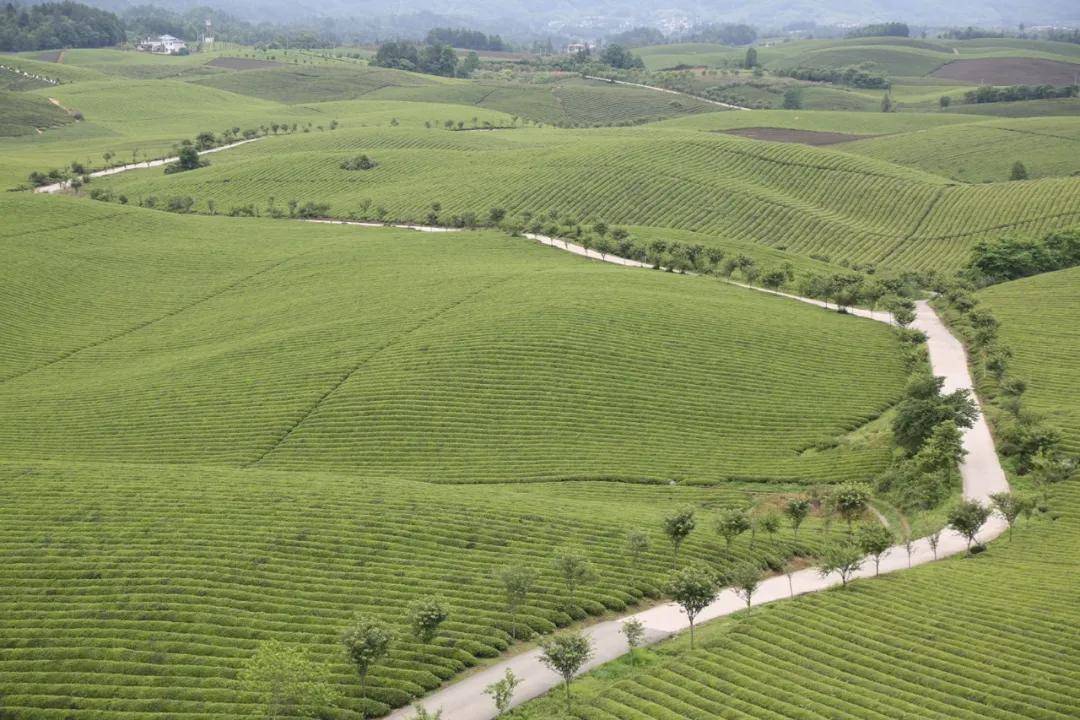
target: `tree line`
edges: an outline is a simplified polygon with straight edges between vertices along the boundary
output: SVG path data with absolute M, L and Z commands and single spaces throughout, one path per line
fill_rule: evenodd
M 45 3 L 21 7 L 9 0 L 0 14 L 0 51 L 26 51 L 73 47 L 106 47 L 122 43 L 125 38 L 124 25 L 115 14 L 73 2 Z
M 488 35 L 482 32 L 465 28 L 436 27 L 427 32 L 424 42 L 429 45 L 448 45 L 455 48 L 492 51 L 510 51 L 510 47 L 498 34 Z
M 788 68 L 781 68 L 774 71 L 776 75 L 807 81 L 824 82 L 868 89 L 886 89 L 892 86 L 888 77 L 879 71 L 875 70 L 870 63 L 863 64 L 840 67 L 799 66 Z
M 466 76 L 476 69 L 478 59 L 475 53 L 471 53 L 465 62 L 460 63 L 457 54 L 451 46 L 446 44 L 428 44 L 420 45 L 405 41 L 394 41 L 381 44 L 370 64 L 376 66 L 448 77 Z

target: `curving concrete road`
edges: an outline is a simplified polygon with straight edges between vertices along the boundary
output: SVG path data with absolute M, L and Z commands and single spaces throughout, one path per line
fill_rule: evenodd
M 423 699 L 421 705 L 432 711 L 442 709 L 442 720 L 489 720 L 495 716 L 494 707 L 483 688 L 502 677 L 508 667 L 523 681 L 515 693 L 515 705 L 543 694 L 557 686 L 561 678 L 540 664 L 540 650 L 532 650 L 506 659 L 441 689 Z M 657 642 L 689 628 L 686 616 L 675 603 L 666 604 L 589 627 L 584 632 L 591 640 L 595 655 L 583 672 L 615 659 L 628 652 L 625 640 L 620 632 L 621 622 L 634 617 L 645 625 L 647 645 Z M 1005 473 L 1001 468 L 986 421 L 981 415 L 972 428 L 964 433 L 964 447 L 969 453 L 960 467 L 965 497 L 985 502 L 990 494 L 1008 489 Z M 913 327 L 927 333 L 931 367 L 934 373 L 945 378 L 945 392 L 973 386 L 968 370 L 965 350 L 926 302 L 919 302 Z M 822 577 L 816 568 L 809 568 L 792 574 L 790 591 L 787 576 L 776 576 L 765 580 L 753 597 L 754 606 L 796 595 L 820 591 L 841 584 L 837 576 Z M 730 590 L 725 590 L 697 619 L 698 624 L 745 609 L 745 603 Z M 941 534 L 937 558 L 966 552 L 966 540 L 954 532 L 946 531 Z M 881 561 L 880 573 L 889 573 L 908 568 L 909 559 L 903 546 L 895 546 Z M 600 254 L 582 247 L 544 236 L 528 234 L 529 238 L 550 246 L 600 260 Z M 936 558 L 927 538 L 915 541 L 909 563 L 913 566 L 931 562 Z M 1000 535 L 1006 528 L 1004 521 L 995 516 L 982 529 L 979 539 L 986 542 Z M 851 314 L 892 324 L 892 317 L 887 313 L 852 308 Z M 606 254 L 604 261 L 631 267 L 645 267 L 642 263 Z M 390 715 L 391 720 L 407 720 L 415 715 L 413 708 L 401 708 Z M 857 577 L 871 577 L 874 573 L 873 562 L 867 561 Z M 824 307 L 821 301 L 781 293 L 792 299 Z
M 94 178 L 109 176 L 132 170 L 157 167 L 177 161 L 178 157 L 169 157 L 116 166 L 88 173 L 89 177 Z M 211 154 L 257 141 L 264 138 L 256 137 L 212 148 L 199 152 L 199 155 Z M 62 191 L 70 186 L 70 181 L 64 181 L 34 188 L 32 192 L 39 193 L 52 194 Z

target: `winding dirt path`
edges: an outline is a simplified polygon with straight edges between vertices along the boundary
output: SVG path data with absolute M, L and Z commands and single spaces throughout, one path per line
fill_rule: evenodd
M 642 88 L 681 96 L 691 98 L 698 101 L 735 110 L 751 111 L 751 108 L 709 99 L 680 91 L 639 83 L 617 80 L 595 76 L 584 75 L 585 79 Z
M 484 694 L 484 687 L 501 678 L 508 668 L 523 681 L 514 695 L 514 706 L 541 695 L 558 686 L 562 679 L 540 663 L 540 650 L 533 650 L 506 659 L 430 694 L 420 703 L 430 711 L 443 710 L 442 720 L 489 720 L 496 715 L 490 697 Z M 584 631 L 593 645 L 595 656 L 582 673 L 624 655 L 628 649 L 620 630 L 623 621 L 634 617 L 646 627 L 645 644 L 655 643 L 690 628 L 685 615 L 675 603 L 666 603 L 647 610 L 591 626 Z M 980 415 L 973 427 L 964 433 L 963 444 L 968 453 L 960 468 L 964 497 L 986 503 L 990 494 L 1009 489 L 985 419 Z M 917 317 L 912 327 L 927 334 L 931 368 L 936 375 L 945 377 L 945 392 L 961 388 L 973 389 L 965 350 L 926 302 L 917 302 Z M 789 582 L 785 575 L 766 579 L 752 598 L 755 606 L 833 587 L 841 583 L 837 576 L 822 577 L 817 567 L 794 572 Z M 914 541 L 910 567 L 967 551 L 965 539 L 949 530 L 942 532 L 936 556 L 927 537 Z M 611 255 L 604 256 L 569 242 L 528 233 L 529 239 L 579 255 L 629 267 L 647 267 L 640 262 Z M 746 603 L 728 588 L 698 617 L 698 624 L 744 610 Z M 909 559 L 904 546 L 894 546 L 880 562 L 882 575 L 909 568 Z M 1006 523 L 994 515 L 978 534 L 981 542 L 992 540 L 1006 530 Z M 892 324 L 891 314 L 851 308 L 851 315 Z M 415 714 L 410 706 L 389 714 L 390 720 L 407 720 Z M 777 292 L 783 297 L 825 307 L 822 301 Z M 856 577 L 863 578 L 874 576 L 873 563 L 868 560 Z M 756 287 L 748 289 L 775 294 Z

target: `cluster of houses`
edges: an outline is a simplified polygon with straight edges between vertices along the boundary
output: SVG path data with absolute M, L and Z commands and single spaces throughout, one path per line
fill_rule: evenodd
M 137 50 L 160 54 L 179 55 L 186 54 L 189 50 L 187 44 L 184 40 L 168 34 L 148 37 L 137 44 Z M 209 18 L 205 20 L 205 31 L 199 39 L 199 44 L 205 49 L 213 45 L 214 40 L 211 20 Z
M 138 50 L 152 53 L 176 55 L 187 50 L 186 41 L 167 34 L 154 37 L 147 37 L 136 46 Z

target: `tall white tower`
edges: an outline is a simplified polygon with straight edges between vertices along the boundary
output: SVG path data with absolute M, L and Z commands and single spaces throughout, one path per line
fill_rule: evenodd
M 205 21 L 205 29 L 203 39 L 204 50 L 208 50 L 212 49 L 214 41 L 211 19 L 207 18 Z

